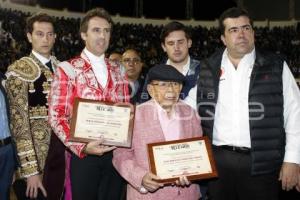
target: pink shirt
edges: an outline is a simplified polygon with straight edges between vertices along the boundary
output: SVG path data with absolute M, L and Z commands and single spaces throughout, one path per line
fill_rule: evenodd
M 178 109 L 177 106 L 175 106 L 170 117 L 168 115 L 166 111 L 155 101 L 155 105 L 157 109 L 158 117 L 160 124 L 161 127 L 163 131 L 164 136 L 166 141 L 174 140 L 178 140 L 179 138 L 181 128 L 180 125 L 180 117 L 178 113 Z

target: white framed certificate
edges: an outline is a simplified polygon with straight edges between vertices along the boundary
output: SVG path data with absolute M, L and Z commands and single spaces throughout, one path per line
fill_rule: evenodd
M 166 183 L 170 183 L 175 181 L 181 176 L 186 176 L 190 180 L 206 179 L 209 178 L 217 177 L 217 172 L 214 159 L 213 160 L 212 153 L 211 145 L 208 140 L 208 139 L 205 135 L 204 137 L 198 137 L 171 141 L 154 143 L 148 144 L 148 151 L 150 167 L 151 172 L 155 174 L 162 179 L 156 181 Z
M 104 139 L 103 145 L 110 145 L 124 147 L 130 147 L 131 145 L 133 125 L 134 115 L 134 106 L 129 103 L 110 103 L 93 100 L 77 98 L 74 101 L 73 113 L 71 121 L 70 133 L 71 135 L 70 140 L 78 142 L 88 142 L 99 139 L 103 137 Z

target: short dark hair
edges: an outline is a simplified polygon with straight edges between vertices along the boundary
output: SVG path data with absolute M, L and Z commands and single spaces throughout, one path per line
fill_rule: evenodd
M 45 13 L 39 12 L 27 18 L 26 23 L 26 33 L 32 33 L 33 31 L 33 24 L 36 22 L 44 22 L 51 23 L 53 27 L 55 33 L 54 18 L 49 15 Z
M 113 21 L 109 13 L 103 8 L 95 8 L 93 9 L 88 11 L 84 17 L 82 19 L 80 25 L 80 33 L 86 33 L 88 29 L 88 24 L 91 18 L 97 17 L 105 19 L 111 26 L 113 25 Z
M 245 16 L 245 17 L 249 18 L 250 24 L 253 28 L 253 21 L 250 16 L 247 10 L 241 8 L 233 7 L 226 10 L 220 15 L 219 20 L 219 28 L 221 32 L 221 34 L 224 34 L 225 31 L 224 20 L 228 18 L 237 18 L 241 16 Z
M 165 42 L 165 38 L 172 32 L 177 31 L 182 31 L 184 32 L 187 39 L 191 39 L 191 34 L 189 29 L 183 24 L 177 21 L 172 21 L 174 22 L 171 22 L 165 25 L 162 30 L 160 37 L 161 41 L 161 43 L 163 43 Z
M 130 47 L 128 48 L 126 48 L 122 55 L 123 56 L 126 52 L 131 51 L 135 53 L 136 55 L 137 53 L 137 55 L 141 60 L 142 58 L 141 54 L 137 49 Z

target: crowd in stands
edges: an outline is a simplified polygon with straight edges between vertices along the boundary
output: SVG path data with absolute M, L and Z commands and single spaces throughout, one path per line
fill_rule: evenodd
M 107 52 L 118 52 L 122 53 L 126 48 L 135 48 L 142 53 L 142 58 L 145 62 L 147 66 L 152 66 L 164 59 L 165 55 L 161 48 L 160 35 L 162 26 L 135 24 L 124 24 L 116 23 L 113 28 L 111 44 Z M 24 32 L 25 24 L 25 20 L 29 13 L 27 13 L 0 8 L 0 69 L 3 73 L 11 62 L 19 58 L 28 54 L 31 49 L 31 47 L 27 41 Z M 280 54 L 286 59 L 295 77 L 300 77 L 300 25 L 297 27 L 277 27 L 273 28 L 263 27 L 255 28 L 256 36 L 256 45 Z M 57 37 L 54 49 L 54 53 L 59 60 L 66 60 L 79 53 L 83 47 L 83 45 L 78 32 L 80 19 L 70 18 L 56 18 L 57 28 Z M 210 29 L 200 26 L 191 28 L 193 44 L 191 50 L 190 55 L 197 59 L 202 59 L 208 56 L 218 48 L 222 46 L 219 31 L 215 28 Z

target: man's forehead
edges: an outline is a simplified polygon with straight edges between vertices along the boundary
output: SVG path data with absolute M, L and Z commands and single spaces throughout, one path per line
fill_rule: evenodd
M 91 27 L 95 28 L 93 27 L 102 28 L 111 28 L 111 24 L 105 19 L 100 17 L 94 16 L 96 17 L 91 18 L 88 23 L 88 25 L 91 29 Z
M 226 18 L 224 21 L 224 25 L 229 28 L 229 26 L 239 26 L 250 25 L 250 19 L 248 17 L 244 16 L 240 16 L 236 18 Z
M 169 34 L 165 39 L 165 41 L 177 41 L 186 39 L 186 36 L 184 31 L 180 30 L 176 31 L 174 31 L 169 33 Z
M 45 27 L 50 26 L 48 27 L 53 27 L 53 24 L 49 22 L 40 21 L 36 21 L 33 23 L 33 27 L 41 27 L 41 26 Z
M 53 24 L 49 22 L 41 22 L 37 21 L 33 23 L 33 31 L 40 31 L 44 32 L 44 31 L 46 32 L 50 30 L 51 31 L 55 30 L 54 29 Z

